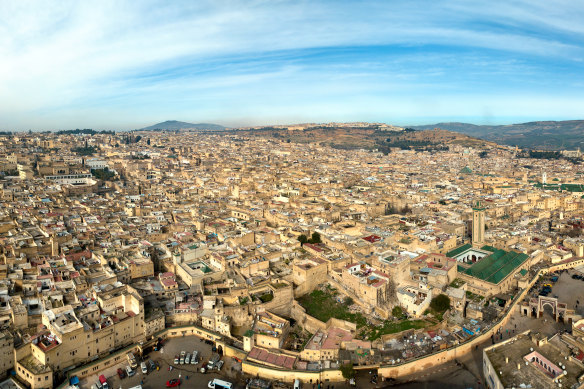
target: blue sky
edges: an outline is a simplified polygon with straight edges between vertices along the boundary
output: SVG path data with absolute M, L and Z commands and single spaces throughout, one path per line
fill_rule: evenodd
M 498 124 L 537 120 L 584 119 L 584 2 L 572 1 L 408 1 L 255 1 L 101 1 L 97 2 L 4 0 L 0 2 L 0 110 L 0 129 L 8 130 L 88 128 L 103 129 L 134 129 L 166 120 L 213 122 L 229 126 L 340 121 L 375 121 L 401 125 L 434 123 L 440 121 L 465 121 L 480 124 Z

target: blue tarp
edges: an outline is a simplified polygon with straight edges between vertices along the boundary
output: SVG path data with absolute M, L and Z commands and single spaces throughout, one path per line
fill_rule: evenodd
M 79 384 L 79 378 L 76 376 L 74 376 L 70 378 L 70 383 L 71 385 L 75 385 Z

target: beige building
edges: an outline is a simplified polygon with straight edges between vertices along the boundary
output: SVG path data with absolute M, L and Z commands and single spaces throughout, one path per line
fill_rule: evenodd
M 293 280 L 295 288 L 295 296 L 301 296 L 312 291 L 327 278 L 327 264 L 325 260 L 313 256 L 312 258 L 295 261 L 292 267 Z
M 345 287 L 354 293 L 357 298 L 372 308 L 377 307 L 382 307 L 387 306 L 390 302 L 391 284 L 390 277 L 386 274 L 364 263 L 352 263 L 344 267 L 342 271 L 342 281 Z
M 135 343 L 145 339 L 143 301 L 131 287 L 123 285 L 116 287 L 108 285 L 102 291 L 94 293 L 93 301 L 82 301 L 82 307 L 76 310 L 69 305 L 44 311 L 42 315 L 42 323 L 46 329 L 40 332 L 30 345 L 30 352 L 17 356 L 17 361 L 21 369 L 17 373 L 21 378 L 53 371 L 59 371 L 71 366 L 79 365 L 108 354 L 113 350 Z M 34 373 L 41 370 L 43 373 Z

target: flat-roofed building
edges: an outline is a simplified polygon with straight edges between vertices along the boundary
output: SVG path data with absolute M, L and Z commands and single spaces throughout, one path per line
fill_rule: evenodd
M 564 388 L 580 388 L 584 386 L 581 380 L 584 370 L 581 362 L 577 360 L 566 343 L 562 342 L 561 335 L 557 334 L 550 338 L 528 331 L 507 340 L 484 349 L 483 354 L 483 371 L 487 388 L 494 389 L 529 387 L 533 389 Z

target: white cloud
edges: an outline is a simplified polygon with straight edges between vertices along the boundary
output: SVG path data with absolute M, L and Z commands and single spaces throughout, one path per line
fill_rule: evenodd
M 532 58 L 536 63 L 549 55 L 571 64 L 583 57 L 581 44 L 575 39 L 566 39 L 565 34 L 583 34 L 583 6 L 571 1 L 557 8 L 545 2 L 490 2 L 486 6 L 464 1 L 436 2 L 379 2 L 255 1 L 158 2 L 114 1 L 90 2 L 31 2 L 19 1 L 0 1 L 0 14 L 5 15 L 0 22 L 0 113 L 6 119 L 4 125 L 24 124 L 31 115 L 42 113 L 47 122 L 57 126 L 59 117 L 49 113 L 53 110 L 63 115 L 70 108 L 97 120 L 101 116 L 90 113 L 109 106 L 107 101 L 114 99 L 135 114 L 142 112 L 139 103 L 152 103 L 157 95 L 173 100 L 173 94 L 188 98 L 188 91 L 224 96 L 233 91 L 236 96 L 243 94 L 245 85 L 267 90 L 252 93 L 269 94 L 272 85 L 287 89 L 306 80 L 317 84 L 304 86 L 306 93 L 314 93 L 323 88 L 336 89 L 333 81 L 352 80 L 341 90 L 365 96 L 370 87 L 372 100 L 378 98 L 379 89 L 367 77 L 385 77 L 403 82 L 391 84 L 403 86 L 410 79 L 414 90 L 426 86 L 423 79 L 448 74 L 448 69 L 437 69 L 419 76 L 397 70 L 390 75 L 372 58 L 363 58 L 371 67 L 366 69 L 359 58 L 345 62 L 345 72 L 330 64 L 334 72 L 328 73 L 324 67 L 316 71 L 292 64 L 290 59 L 273 59 L 271 70 L 269 53 L 277 51 L 302 53 L 305 49 L 382 45 L 441 45 L 494 50 Z M 263 67 L 243 74 L 230 67 L 225 75 L 197 73 L 197 68 L 209 61 L 230 61 L 242 57 L 261 63 Z M 175 78 L 141 76 L 173 69 L 178 68 Z M 504 24 L 506 28 L 484 27 L 496 23 Z M 208 106 L 208 113 L 218 112 L 216 107 Z M 352 70 L 356 60 L 361 69 Z M 542 30 L 533 34 L 533 28 L 539 26 Z

